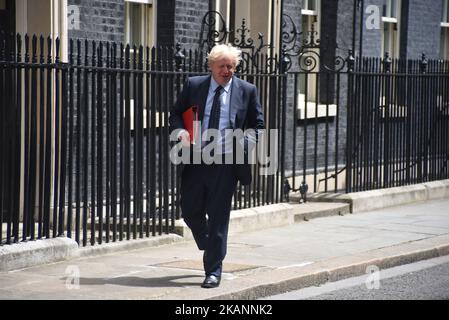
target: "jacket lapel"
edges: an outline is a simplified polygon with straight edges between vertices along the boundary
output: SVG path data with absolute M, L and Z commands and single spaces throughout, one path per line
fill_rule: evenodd
M 200 85 L 198 89 L 198 96 L 200 100 L 199 107 L 199 113 L 198 115 L 199 121 L 203 121 L 204 112 L 207 100 L 208 92 L 211 80 L 211 76 L 208 76 Z
M 232 128 L 236 130 L 236 117 L 238 112 L 242 105 L 242 94 L 241 85 L 239 79 L 235 77 L 233 77 L 231 93 L 230 104 L 230 123 Z

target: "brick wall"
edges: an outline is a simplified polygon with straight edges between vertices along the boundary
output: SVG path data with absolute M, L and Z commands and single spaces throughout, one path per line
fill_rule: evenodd
M 336 37 L 338 46 L 337 55 L 348 55 L 348 50 L 352 48 L 353 44 L 353 35 L 354 23 L 353 19 L 354 5 L 354 0 L 338 0 L 337 17 L 336 25 L 333 18 L 330 19 L 331 26 L 327 26 L 330 31 L 335 24 L 336 32 Z M 366 26 L 366 21 L 369 15 L 366 12 L 367 7 L 373 5 L 378 6 L 381 16 L 382 14 L 382 6 L 385 0 L 365 0 L 364 17 L 362 24 L 363 31 L 362 44 L 363 56 L 381 56 L 381 46 L 382 36 L 381 29 L 368 29 Z M 360 47 L 360 17 L 361 9 L 357 7 L 355 26 L 355 55 L 359 55 Z M 331 10 L 327 15 L 327 17 L 332 17 L 332 13 Z M 326 18 L 325 24 L 328 23 Z
M 198 41 L 200 37 L 200 32 L 202 23 L 202 19 L 209 9 L 209 0 L 176 0 L 175 17 L 175 30 L 174 41 L 182 43 L 185 48 L 198 48 Z
M 175 1 L 160 1 L 157 5 L 157 44 L 164 46 L 168 45 L 173 46 L 174 44 L 174 26 L 175 16 L 174 18 L 175 10 Z
M 87 0 L 68 0 L 68 6 L 75 5 L 80 9 L 80 22 L 78 30 L 68 30 L 68 34 L 69 38 L 122 42 L 124 41 L 124 0 L 99 0 L 95 1 Z
M 440 39 L 440 35 L 441 29 L 440 25 L 441 19 L 441 1 L 430 1 L 410 0 L 408 1 L 403 1 L 402 16 L 401 39 L 401 47 L 400 54 L 401 58 L 414 59 L 419 59 L 424 51 L 429 59 L 439 59 Z
M 362 52 L 363 56 L 371 56 L 376 57 L 383 56 L 384 53 L 381 52 L 382 44 L 382 28 L 367 28 L 366 22 L 370 17 L 370 13 L 367 13 L 366 10 L 369 6 L 376 6 L 379 8 L 380 18 L 382 15 L 382 10 L 385 0 L 366 0 L 365 3 L 364 15 L 363 28 L 363 33 Z M 379 27 L 382 26 L 379 20 Z M 359 25 L 356 26 L 359 28 Z
M 348 49 L 352 48 L 353 22 L 353 0 L 340 0 L 338 3 L 337 13 L 336 32 L 336 40 L 338 48 L 336 54 L 341 55 L 347 54 Z
M 174 46 L 177 42 L 181 43 L 184 49 L 197 48 L 200 37 L 200 32 L 203 18 L 209 9 L 209 0 L 177 0 L 175 1 L 162 1 L 158 2 L 158 45 L 163 45 Z

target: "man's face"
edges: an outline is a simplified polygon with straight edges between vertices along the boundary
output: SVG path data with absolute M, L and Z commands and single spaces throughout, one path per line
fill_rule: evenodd
M 214 79 L 219 85 L 224 86 L 229 82 L 233 75 L 235 71 L 235 64 L 233 60 L 229 58 L 226 57 L 211 63 L 209 67 L 211 72 Z

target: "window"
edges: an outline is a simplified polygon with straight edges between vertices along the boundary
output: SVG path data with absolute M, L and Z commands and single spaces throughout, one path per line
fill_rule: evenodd
M 145 47 L 147 46 L 151 47 L 155 45 L 156 28 L 155 19 L 155 1 L 151 0 L 134 0 L 132 1 L 126 0 L 125 5 L 125 43 L 130 44 L 131 48 L 134 45 L 139 46 L 141 45 Z
M 125 0 L 125 45 L 129 44 L 131 48 L 130 52 L 133 53 L 133 46 L 136 45 L 137 49 L 141 44 L 143 47 L 146 53 L 145 47 L 154 47 L 156 43 L 156 0 Z M 133 93 L 134 95 L 133 80 L 130 83 L 130 116 L 131 130 L 134 130 L 134 101 Z M 146 85 L 143 88 L 143 95 L 144 99 L 142 103 L 144 104 L 143 117 L 144 121 L 143 128 L 147 128 L 146 119 L 147 108 L 146 93 Z
M 304 6 L 301 11 L 302 19 L 302 29 L 303 41 L 307 41 L 309 36 L 310 36 L 309 32 L 313 29 L 317 33 L 314 35 L 315 39 L 319 39 L 320 24 L 319 21 L 320 19 L 319 0 L 304 0 Z
M 304 0 L 303 5 L 302 11 L 302 15 L 309 14 L 316 14 L 316 13 L 318 10 L 319 6 L 318 2 L 320 1 L 318 0 Z M 310 12 L 307 12 L 308 11 Z
M 212 11 L 216 11 L 220 13 L 225 21 L 225 27 L 228 32 L 230 29 L 230 16 L 232 1 L 228 0 L 216 0 L 212 2 L 212 8 L 209 9 Z M 215 26 L 215 30 L 219 30 L 223 27 L 220 23 L 219 19 L 214 20 L 216 24 Z
M 300 61 L 303 69 L 311 71 L 310 73 L 302 73 L 299 80 L 299 87 L 298 106 L 299 112 L 298 112 L 300 119 L 315 117 L 315 113 L 310 113 L 315 111 L 315 103 L 317 99 L 317 78 L 315 72 L 319 70 L 319 48 L 309 48 L 305 50 L 311 54 L 302 54 Z M 301 29 L 302 36 L 301 43 L 304 44 L 317 45 L 316 41 L 320 39 L 320 0 L 303 0 L 303 7 L 301 11 L 302 24 Z M 315 61 L 313 70 L 310 70 L 305 64 L 308 56 Z M 305 115 L 305 110 L 306 96 L 307 98 L 307 115 Z M 314 43 L 311 43 L 312 29 L 313 33 Z M 316 52 L 316 54 L 311 53 L 312 52 Z
M 399 31 L 400 16 L 401 0 L 386 0 L 383 7 L 382 28 L 382 51 L 384 55 L 387 51 L 391 58 L 399 58 Z
M 440 52 L 440 58 L 444 60 L 449 60 L 449 28 L 445 27 L 442 27 L 441 32 Z
M 386 0 L 386 1 L 383 7 L 383 17 L 388 18 L 397 19 L 398 17 L 398 4 L 399 0 Z
M 440 51 L 440 58 L 445 60 L 449 60 L 449 0 L 443 0 L 442 2 L 442 6 L 443 10 L 442 11 L 441 30 Z
M 320 98 L 320 83 L 317 77 L 317 72 L 320 68 L 319 63 L 320 49 L 318 48 L 307 48 L 305 54 L 300 58 L 301 70 L 311 71 L 301 73 L 299 77 L 299 91 L 297 99 L 298 120 L 321 118 L 319 117 L 332 117 L 336 115 L 336 104 L 323 104 Z M 317 45 L 320 38 L 321 4 L 321 0 L 304 0 L 301 12 L 302 23 L 301 30 L 302 36 L 301 43 L 313 46 Z M 308 57 L 313 60 L 313 71 L 307 65 Z M 312 43 L 312 31 L 314 41 Z
M 315 32 L 314 37 L 316 40 L 320 39 L 320 9 L 319 11 L 320 4 L 320 0 L 304 0 L 304 7 L 301 11 L 302 19 L 302 30 L 303 41 L 308 42 L 310 35 L 310 31 L 314 30 Z
M 449 0 L 442 0 L 442 18 L 441 22 L 444 23 L 449 23 Z
M 227 30 L 231 31 L 229 41 L 233 42 L 234 38 L 239 39 L 241 35 L 238 31 L 242 25 L 242 20 L 245 19 L 245 27 L 250 30 L 249 34 L 246 34 L 246 38 L 250 37 L 254 40 L 254 45 L 258 47 L 258 33 L 262 33 L 264 37 L 264 44 L 273 43 L 275 49 L 277 49 L 278 37 L 278 30 L 277 30 L 279 15 L 279 1 L 265 0 L 213 0 L 211 10 L 217 11 L 221 14 L 225 21 Z M 215 29 L 220 30 L 222 26 L 217 25 L 220 23 L 217 18 Z M 272 54 L 269 49 L 269 51 L 264 53 Z

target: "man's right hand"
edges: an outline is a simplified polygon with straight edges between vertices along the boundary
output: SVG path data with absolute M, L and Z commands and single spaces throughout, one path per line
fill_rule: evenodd
M 185 147 L 189 147 L 191 144 L 190 140 L 190 136 L 187 130 L 183 130 L 182 133 L 181 131 L 178 137 L 178 140 L 181 141 L 183 146 Z

